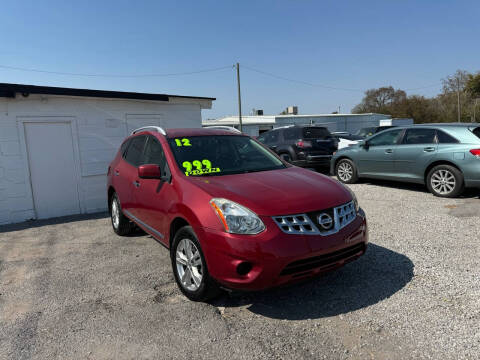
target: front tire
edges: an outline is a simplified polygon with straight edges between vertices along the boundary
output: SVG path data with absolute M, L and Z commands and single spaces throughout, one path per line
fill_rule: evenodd
M 448 165 L 439 165 L 431 169 L 427 176 L 426 184 L 429 191 L 434 195 L 439 197 L 452 198 L 457 197 L 463 192 L 464 188 L 464 180 L 462 172 L 456 168 L 452 166 Z
M 338 180 L 343 183 L 350 184 L 357 182 L 358 178 L 357 169 L 354 163 L 349 159 L 344 158 L 337 162 L 335 169 L 335 174 Z
M 134 228 L 134 224 L 123 214 L 120 203 L 119 199 L 116 193 L 114 193 L 111 198 L 110 203 L 110 209 L 111 221 L 114 232 L 118 235 L 123 236 L 130 234 Z
M 175 235 L 171 249 L 171 260 L 173 273 L 178 286 L 184 295 L 192 301 L 206 301 L 218 296 L 220 292 L 218 286 L 210 276 L 208 270 L 204 256 L 199 242 L 191 226 L 185 226 L 178 230 Z

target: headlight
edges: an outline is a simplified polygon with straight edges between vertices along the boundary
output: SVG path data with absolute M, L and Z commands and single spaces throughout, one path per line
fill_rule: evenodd
M 265 226 L 258 216 L 250 210 L 232 201 L 221 198 L 214 198 L 209 202 L 215 211 L 223 225 L 226 232 L 238 234 L 255 234 L 259 233 L 265 229 Z
M 346 189 L 350 192 L 351 195 L 355 206 L 356 212 L 360 211 L 359 210 L 359 204 L 356 196 L 354 192 L 348 187 L 344 185 Z

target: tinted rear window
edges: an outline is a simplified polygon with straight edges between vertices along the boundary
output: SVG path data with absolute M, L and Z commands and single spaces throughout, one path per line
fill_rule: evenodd
M 437 138 L 439 143 L 458 143 L 459 141 L 453 137 L 446 133 L 440 130 L 437 130 Z
M 480 127 L 478 127 L 474 129 L 472 131 L 479 139 L 480 137 Z
M 289 129 L 285 129 L 283 133 L 284 137 L 284 140 L 295 140 L 299 138 L 298 134 L 297 129 L 293 128 L 287 128 Z
M 303 129 L 303 138 L 307 139 L 312 138 L 318 138 L 323 139 L 329 137 L 330 137 L 330 133 L 327 128 L 319 127 L 312 127 L 308 128 L 308 127 Z
M 146 136 L 142 135 L 133 138 L 130 140 L 126 154 L 126 158 L 125 156 L 126 161 L 135 166 L 137 166 L 141 163 L 143 155 L 143 152 Z

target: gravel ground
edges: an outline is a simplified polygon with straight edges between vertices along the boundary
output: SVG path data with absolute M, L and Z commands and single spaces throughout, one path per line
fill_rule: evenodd
M 140 233 L 124 238 L 115 236 L 104 214 L 31 222 L 0 227 L 0 359 L 113 359 L 252 359 L 367 359 L 404 359 L 408 358 L 457 359 L 475 359 L 480 353 L 480 201 L 478 192 L 471 192 L 461 199 L 438 199 L 419 186 L 376 182 L 351 185 L 368 216 L 371 243 L 365 256 L 337 271 L 300 285 L 256 294 L 228 294 L 208 304 L 190 302 L 177 291 L 171 272 L 168 252 L 150 237 Z

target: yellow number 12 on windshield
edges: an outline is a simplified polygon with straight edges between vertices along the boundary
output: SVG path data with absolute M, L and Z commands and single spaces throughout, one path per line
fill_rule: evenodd
M 184 139 L 175 139 L 176 145 L 180 147 L 181 146 L 193 146 L 190 144 L 190 140 L 186 138 L 182 138 Z

